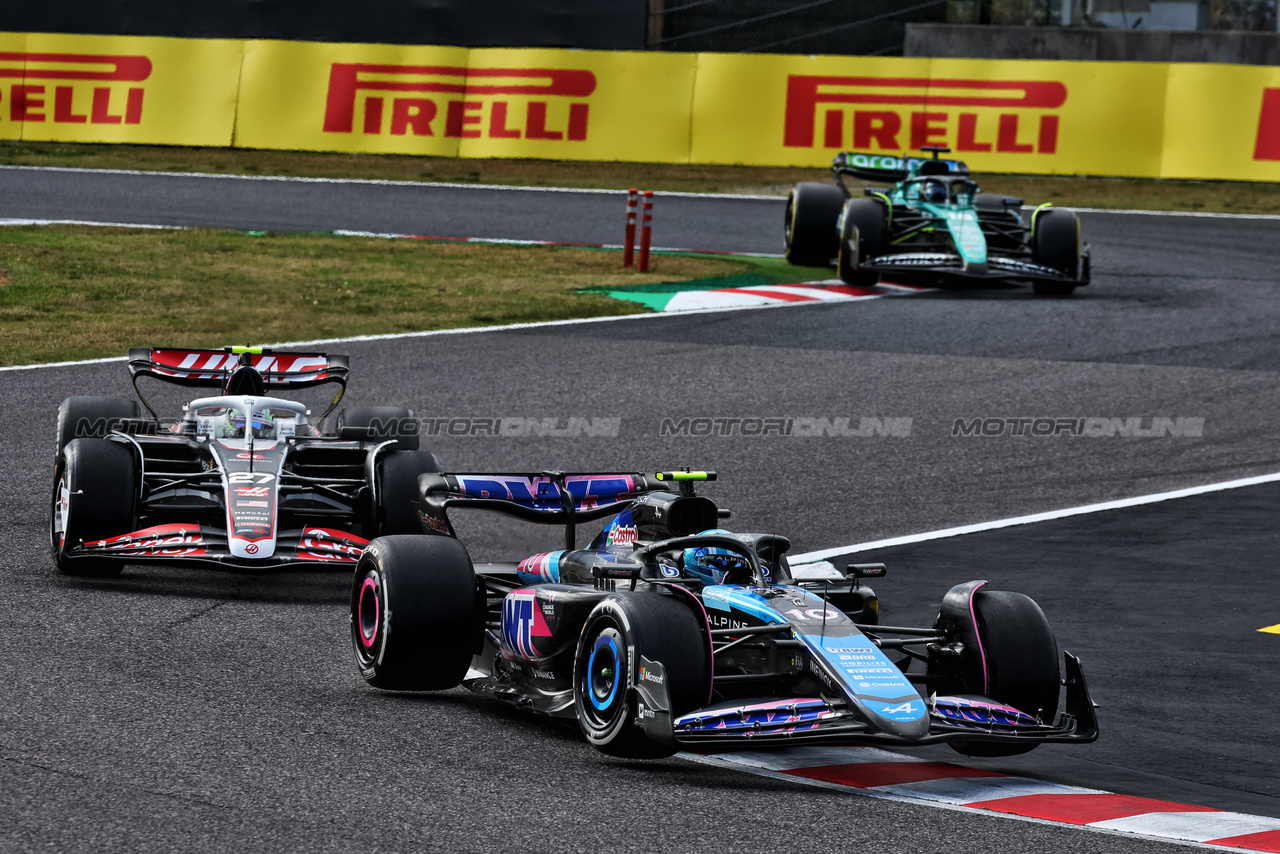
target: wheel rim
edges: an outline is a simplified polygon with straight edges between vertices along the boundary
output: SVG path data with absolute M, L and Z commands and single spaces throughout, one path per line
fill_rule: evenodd
M 383 634 L 381 630 L 383 589 L 377 572 L 369 572 L 362 580 L 356 600 L 353 616 L 353 633 L 357 654 L 362 664 L 369 665 L 378 658 Z
M 64 474 L 59 479 L 53 495 L 51 530 L 51 544 L 60 551 L 64 547 L 69 515 L 69 503 L 70 491 Z
M 625 692 L 622 688 L 625 675 L 622 634 L 613 626 L 605 626 L 596 635 L 579 678 L 581 695 L 587 701 L 580 705 L 592 728 L 605 729 L 615 722 L 624 703 Z

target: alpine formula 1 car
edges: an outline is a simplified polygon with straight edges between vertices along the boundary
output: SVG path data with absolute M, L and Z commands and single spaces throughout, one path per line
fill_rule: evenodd
M 58 568 L 69 575 L 111 576 L 133 563 L 194 563 L 246 569 L 353 564 L 373 536 L 417 531 L 417 477 L 440 468 L 435 456 L 420 448 L 410 411 L 384 406 L 345 409 L 337 415 L 336 435 L 322 435 L 310 421 L 306 405 L 267 393 L 335 383 L 340 389 L 319 422 L 335 408 L 344 394 L 350 366 L 346 356 L 276 352 L 259 348 L 227 348 L 223 350 L 131 349 L 129 367 L 135 390 L 151 417 L 139 417 L 138 402 L 124 398 L 72 397 L 63 401 L 58 412 L 57 451 L 51 503 L 50 546 Z M 144 376 L 180 385 L 219 389 L 220 395 L 189 401 L 179 419 L 160 419 L 137 385 Z
M 355 658 L 365 681 L 377 688 L 400 691 L 439 690 L 459 686 L 553 718 L 575 719 L 591 745 L 612 755 L 642 759 L 670 755 L 678 749 L 841 742 L 903 746 L 945 743 L 968 755 L 1013 755 L 1048 742 L 1091 742 L 1099 733 L 1079 660 L 1067 653 L 1063 680 L 1056 640 L 1039 606 L 1025 595 L 990 590 L 982 580 L 960 584 L 946 593 L 932 627 L 879 626 L 879 600 L 863 579 L 885 574 L 883 565 L 851 565 L 832 580 L 798 581 L 786 558 L 789 540 L 770 534 L 734 534 L 716 527 L 728 514 L 692 488 L 715 473 L 544 474 L 540 475 L 430 474 L 421 476 L 418 512 L 427 535 L 375 538 L 357 564 L 351 596 L 350 627 Z M 481 508 L 532 522 L 565 525 L 565 549 L 531 556 L 517 563 L 474 565 L 455 534 L 448 511 Z M 575 547 L 575 523 L 609 519 L 587 548 Z M 1061 684 L 1066 685 L 1065 712 L 1059 713 Z
M 803 266 L 825 266 L 834 260 L 840 280 L 855 286 L 875 285 L 882 275 L 907 284 L 954 286 L 979 280 L 1031 281 L 1037 294 L 1063 296 L 1090 282 L 1090 253 L 1082 243 L 1078 216 L 1041 204 L 1024 221 L 1020 199 L 982 193 L 962 161 L 938 158 L 950 149 L 929 145 L 932 159 L 849 153 L 837 154 L 832 163 L 835 185 L 802 182 L 794 187 L 787 202 L 785 228 L 788 261 Z M 865 187 L 863 198 L 854 197 L 843 181 L 845 174 L 876 181 L 897 181 L 892 188 Z

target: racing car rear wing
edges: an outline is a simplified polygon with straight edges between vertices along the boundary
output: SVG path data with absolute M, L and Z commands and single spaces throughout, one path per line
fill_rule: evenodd
M 685 498 L 692 497 L 692 482 L 716 480 L 715 472 L 660 472 L 650 475 L 638 473 L 569 473 L 557 471 L 546 471 L 535 474 L 492 474 L 488 473 L 424 474 L 419 477 L 419 516 L 426 527 L 444 534 L 453 534 L 446 512 L 453 507 L 488 510 L 530 522 L 565 526 L 567 548 L 573 549 L 575 524 L 602 519 L 619 512 L 622 505 L 650 493 L 677 491 Z
M 253 347 L 228 347 L 218 350 L 167 348 L 131 348 L 129 355 L 129 369 L 135 390 L 148 410 L 154 411 L 138 388 L 138 380 L 145 376 L 177 385 L 222 388 L 228 377 L 244 360 L 260 374 L 268 387 L 298 389 L 333 383 L 341 386 L 330 409 L 337 404 L 344 392 L 349 373 L 348 356 L 316 353 L 288 353 Z
M 896 182 L 904 180 L 913 169 L 925 162 L 945 164 L 945 171 L 950 174 L 965 175 L 969 174 L 969 168 L 963 161 L 946 159 L 933 159 L 910 157 L 902 157 L 851 152 L 841 152 L 834 157 L 831 170 L 838 176 L 845 174 L 876 181 Z

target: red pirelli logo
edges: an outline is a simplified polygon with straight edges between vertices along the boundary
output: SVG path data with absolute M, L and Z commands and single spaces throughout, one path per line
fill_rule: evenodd
M 589 104 L 584 100 L 596 90 L 596 76 L 589 70 L 532 68 L 470 68 L 446 66 L 413 66 L 335 63 L 331 67 L 323 131 L 330 133 L 354 133 L 358 102 L 363 98 L 361 133 L 453 137 L 585 141 L 588 133 Z M 528 98 L 521 117 L 512 108 L 512 97 Z M 553 104 L 559 117 L 558 123 L 549 116 Z M 389 123 L 386 107 L 390 99 Z
M 8 86 L 8 119 L 12 122 L 116 125 L 141 123 L 144 89 L 139 86 L 121 86 L 117 84 L 142 83 L 152 72 L 152 62 L 145 56 L 0 52 L 0 80 L 17 80 Z M 0 102 L 4 96 L 4 87 L 0 87 Z
M 821 119 L 823 148 L 892 151 L 918 150 L 925 145 L 947 145 L 957 152 L 1056 153 L 1059 124 L 1058 110 L 1067 100 L 1067 86 L 1058 81 L 1006 81 L 916 78 L 816 76 L 791 75 L 788 79 L 784 140 L 786 147 L 814 148 Z M 997 116 L 969 111 L 965 108 L 999 108 Z M 893 105 L 897 110 L 874 109 Z M 904 128 L 903 115 L 908 112 L 908 122 Z

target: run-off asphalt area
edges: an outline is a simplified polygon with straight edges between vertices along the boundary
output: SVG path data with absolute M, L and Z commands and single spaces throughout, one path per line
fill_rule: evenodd
M 1275 318 L 1270 254 L 1276 223 L 1087 217 L 1099 280 L 1074 300 L 1041 300 L 1017 290 L 336 346 L 354 357 L 350 403 L 404 402 L 427 416 L 621 417 L 618 438 L 454 438 L 435 443 L 447 466 L 458 469 L 645 469 L 685 464 L 718 469 L 723 479 L 706 491 L 735 512 L 731 527 L 791 535 L 797 552 L 1278 470 Z M 780 846 L 847 851 L 864 839 L 871 850 L 1145 851 L 1170 845 L 858 797 L 682 763 L 627 764 L 595 755 L 575 733 L 457 691 L 429 697 L 381 696 L 359 682 L 347 646 L 345 573 L 249 576 L 185 570 L 131 569 L 117 582 L 81 582 L 58 577 L 44 549 L 55 406 L 64 395 L 130 393 L 122 363 L 0 374 L 6 554 L 0 560 L 0 631 L 9 653 L 0 662 L 1 847 L 220 850 L 374 849 L 775 850 Z M 1068 528 L 1014 529 L 884 554 L 892 573 L 880 586 L 888 618 L 925 619 L 949 584 L 981 576 L 1041 598 L 1065 648 L 1081 654 L 1100 709 L 1104 738 L 1093 747 L 1041 749 L 1006 765 L 1021 774 L 1127 793 L 1276 816 L 1274 689 L 1266 656 L 1277 640 L 1255 630 L 1275 622 L 1274 542 L 1266 528 L 1276 489 L 1182 501 L 1180 511 L 1132 510 L 1074 520 Z M 911 436 L 862 438 L 661 437 L 661 419 L 699 416 L 912 417 Z M 954 419 L 978 417 L 1204 417 L 1201 438 L 952 437 Z M 181 392 L 161 395 L 172 412 Z

